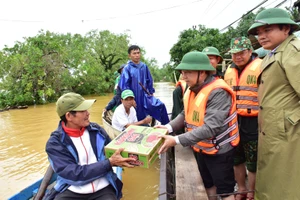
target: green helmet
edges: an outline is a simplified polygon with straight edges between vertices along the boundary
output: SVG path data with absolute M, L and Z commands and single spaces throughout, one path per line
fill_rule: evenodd
M 224 61 L 223 60 L 222 56 L 220 54 L 218 49 L 214 47 L 208 47 L 204 48 L 202 52 L 209 56 L 210 55 L 214 55 L 219 57 L 220 59 L 219 63 L 220 62 Z
M 208 71 L 215 71 L 215 69 L 210 63 L 210 61 L 207 55 L 201 52 L 197 51 L 191 51 L 193 52 L 186 53 L 183 57 L 180 64 L 174 69 L 177 70 L 192 70 L 201 71 L 199 70 Z
M 299 25 L 292 20 L 289 15 L 285 10 L 278 8 L 272 8 L 261 11 L 256 17 L 254 23 L 248 30 L 248 34 L 257 35 L 256 29 L 261 26 L 267 25 L 278 24 L 286 24 L 291 25 L 292 30 L 295 31 L 299 29 Z

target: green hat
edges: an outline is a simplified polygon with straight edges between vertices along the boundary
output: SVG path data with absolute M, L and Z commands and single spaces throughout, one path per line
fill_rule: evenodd
M 135 97 L 133 91 L 128 89 L 126 90 L 124 90 L 121 94 L 121 98 L 124 99 L 128 98 L 129 97 Z
M 220 62 L 224 61 L 223 60 L 222 56 L 220 54 L 218 49 L 214 47 L 208 47 L 204 48 L 202 52 L 209 56 L 210 55 L 214 55 L 219 57 L 220 59 L 219 63 Z
M 59 117 L 64 116 L 67 112 L 72 111 L 83 111 L 87 110 L 93 105 L 96 100 L 94 99 L 89 100 L 85 100 L 81 95 L 76 93 L 71 92 L 63 95 L 57 100 L 56 105 L 56 110 L 59 116 Z
M 260 12 L 256 17 L 253 24 L 252 25 L 248 30 L 248 34 L 257 35 L 257 31 L 256 29 L 261 26 L 267 25 L 278 24 L 286 24 L 291 25 L 292 30 L 295 31 L 299 29 L 299 25 L 292 20 L 289 15 L 288 12 L 282 9 L 278 8 L 270 8 Z
M 215 71 L 215 69 L 210 63 L 210 61 L 207 55 L 201 52 L 197 51 L 191 51 L 193 52 L 186 53 L 183 57 L 180 64 L 174 69 L 177 70 L 194 70 L 199 71 L 197 70 L 210 71 Z
M 242 51 L 245 50 L 250 49 L 248 50 L 253 50 L 253 48 L 250 40 L 246 37 L 242 36 L 243 37 L 232 38 L 231 42 L 230 47 L 229 53 L 237 53 Z

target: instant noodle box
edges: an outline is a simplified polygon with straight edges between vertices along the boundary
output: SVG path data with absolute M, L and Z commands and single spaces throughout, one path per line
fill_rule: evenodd
M 156 160 L 158 156 L 157 152 L 162 144 L 162 139 L 157 137 L 160 135 L 167 135 L 167 129 L 156 128 L 141 126 L 131 125 L 128 127 L 109 143 L 105 148 L 105 153 L 108 158 L 112 156 L 117 149 L 121 148 L 125 148 L 121 153 L 122 157 L 126 158 L 131 157 L 136 158 L 136 161 L 131 163 L 131 164 L 142 167 L 147 168 Z

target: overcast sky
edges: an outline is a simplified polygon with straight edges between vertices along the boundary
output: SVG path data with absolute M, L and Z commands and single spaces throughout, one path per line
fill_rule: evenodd
M 136 44 L 145 48 L 147 58 L 155 58 L 160 66 L 169 61 L 170 58 L 169 51 L 174 44 L 178 41 L 178 37 L 181 31 L 190 28 L 194 25 L 202 24 L 209 28 L 217 28 L 222 29 L 262 2 L 264 0 L 147 0 L 50 0 L 0 0 L 0 50 L 6 45 L 12 47 L 15 41 L 23 41 L 22 37 L 28 37 L 37 35 L 38 31 L 42 29 L 57 33 L 78 33 L 84 35 L 89 31 L 94 29 L 103 30 L 109 30 L 114 33 L 123 33 L 128 30 L 128 34 L 131 35 L 131 44 Z M 282 0 L 269 0 L 261 6 L 269 8 L 273 7 L 282 2 Z M 293 5 L 296 0 L 287 0 L 281 7 L 288 7 Z

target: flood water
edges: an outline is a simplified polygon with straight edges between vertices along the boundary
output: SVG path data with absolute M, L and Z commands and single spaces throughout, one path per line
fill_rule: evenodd
M 55 130 L 58 124 L 59 119 L 55 110 L 55 103 L 45 105 L 31 106 L 26 109 L 12 110 L 0 112 L 0 199 L 6 199 L 17 192 L 39 179 L 44 175 L 49 164 L 47 158 L 45 151 L 45 144 L 49 137 L 51 132 Z M 122 176 L 124 185 L 123 190 L 123 196 L 122 200 L 153 200 L 158 198 L 159 192 L 159 171 L 160 167 L 158 159 L 153 166 L 147 169 L 136 167 L 131 169 L 125 168 Z M 93 98 L 97 99 L 97 101 L 90 110 L 90 121 L 95 122 L 102 125 L 101 113 L 103 109 L 114 95 L 109 93 L 107 96 L 85 96 L 86 99 Z M 156 91 L 154 95 L 167 105 L 166 106 L 169 114 L 172 108 L 172 92 L 174 88 L 174 84 L 170 83 L 156 83 L 155 86 Z

